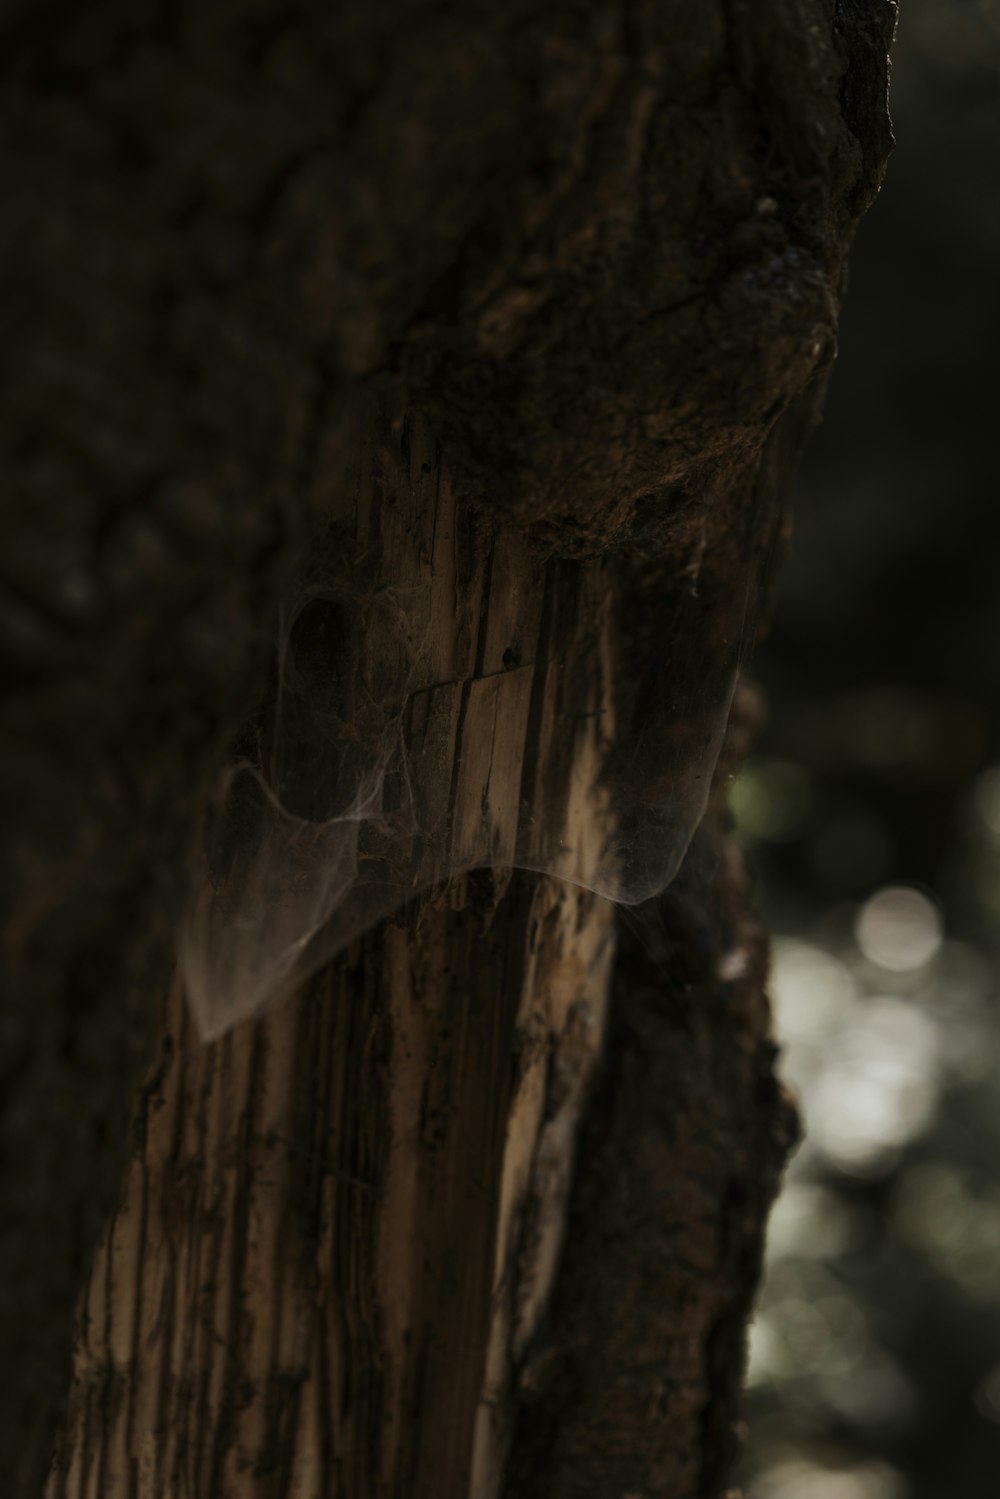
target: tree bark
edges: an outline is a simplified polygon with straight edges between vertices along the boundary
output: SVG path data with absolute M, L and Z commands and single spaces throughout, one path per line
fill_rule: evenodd
M 549 833 L 537 864 L 574 879 L 609 845 L 630 891 L 643 893 L 656 848 L 661 877 L 703 805 L 729 697 L 784 525 L 790 473 L 831 357 L 850 235 L 879 183 L 887 150 L 886 51 L 895 8 L 878 0 L 568 5 L 328 7 L 94 5 L 80 11 L 54 3 L 16 6 L 0 24 L 5 76 L 3 400 L 10 431 L 2 626 L 11 701 L 2 762 L 6 821 L 2 1441 L 14 1493 L 40 1492 L 80 1286 L 74 1378 L 50 1494 L 499 1494 L 510 1451 L 509 1493 L 717 1495 L 730 1480 L 742 1331 L 789 1119 L 770 1079 L 762 953 L 716 798 L 645 953 L 626 942 L 606 1024 L 617 921 L 601 899 L 556 877 L 523 874 L 523 806 Z M 199 888 L 197 837 L 232 742 L 261 769 L 260 727 L 276 717 L 273 642 L 316 593 L 308 562 L 348 537 L 334 598 L 406 598 L 407 650 L 377 609 L 338 659 L 336 681 L 356 688 L 421 667 L 400 739 L 417 786 L 448 829 L 426 867 L 406 864 L 413 900 L 372 931 L 345 931 L 343 950 L 261 1016 L 203 1047 L 170 976 L 175 935 Z M 208 985 L 199 1016 L 209 1032 L 239 1019 L 239 996 Z M 138 1093 L 123 1192 L 86 1278 L 93 1241 L 117 1199 L 135 1079 L 154 1053 Z M 602 1063 L 566 1221 L 576 1128 L 598 1058 Z

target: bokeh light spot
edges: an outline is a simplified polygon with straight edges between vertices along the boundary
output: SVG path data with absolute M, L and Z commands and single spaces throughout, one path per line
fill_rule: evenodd
M 941 918 L 934 904 L 920 892 L 909 887 L 889 886 L 879 891 L 866 902 L 858 916 L 855 933 L 858 944 L 865 957 L 882 968 L 901 973 L 925 967 L 939 951 L 943 938 Z
M 770 986 L 776 1033 L 784 1044 L 793 1044 L 799 1041 L 822 1043 L 824 1033 L 841 1024 L 850 1012 L 858 993 L 856 981 L 845 964 L 813 944 L 793 938 L 779 938 L 773 940 Z
M 828 1468 L 802 1459 L 783 1462 L 764 1472 L 754 1484 L 754 1499 L 902 1499 L 907 1491 L 901 1474 L 886 1464 L 872 1463 L 846 1468 Z

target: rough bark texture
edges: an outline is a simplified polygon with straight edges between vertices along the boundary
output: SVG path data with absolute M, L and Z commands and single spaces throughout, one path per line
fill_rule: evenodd
M 709 810 L 679 879 L 644 922 L 621 934 L 606 1062 L 578 1147 L 581 1167 L 567 1224 L 565 1251 L 545 1324 L 519 1374 L 523 1406 L 505 1492 L 527 1499 L 603 1499 L 607 1495 L 717 1496 L 728 1492 L 740 1448 L 745 1330 L 760 1272 L 764 1224 L 797 1129 L 794 1108 L 775 1081 L 766 997 L 767 938 L 749 906 L 745 869 L 729 841 L 726 784 L 742 758 L 751 702 L 745 695 L 737 707 Z
M 97 1231 L 115 1202 L 137 1069 L 150 1047 L 190 876 L 194 830 L 233 731 L 259 685 L 290 560 L 327 513 L 373 398 L 417 415 L 441 445 L 468 524 L 521 536 L 541 568 L 613 559 L 620 639 L 633 642 L 617 669 L 614 717 L 658 774 L 657 743 L 670 742 L 672 775 L 682 789 L 704 747 L 697 677 L 716 685 L 731 664 L 734 596 L 756 595 L 786 496 L 788 458 L 831 350 L 854 222 L 875 193 L 889 142 L 884 76 L 894 7 L 883 0 L 725 0 L 696 7 L 643 0 L 536 6 L 347 5 L 34 3 L 10 6 L 0 22 L 4 106 L 2 172 L 4 532 L 0 626 L 9 697 L 2 754 L 5 835 L 0 1398 L 0 1462 L 14 1493 L 37 1494 L 66 1375 L 72 1310 Z M 732 1378 L 719 1376 L 747 1290 L 705 1292 L 696 1327 L 712 1334 L 699 1458 L 677 1452 L 642 1480 L 652 1493 L 713 1494 L 722 1482 Z M 762 1023 L 755 986 L 729 1011 L 709 995 L 696 1072 L 751 1105 Z M 615 1027 L 601 1109 L 611 1133 L 640 1127 L 613 1104 L 635 1056 L 656 1049 L 646 982 L 636 989 L 637 1020 Z M 707 1165 L 710 1186 L 752 1205 L 724 1243 L 752 1246 L 774 1157 L 766 1109 L 740 1187 Z M 517 935 L 529 896 L 518 880 L 491 918 L 513 973 L 501 994 L 508 1023 L 527 996 L 533 948 Z M 600 1492 L 602 1455 L 589 1475 L 575 1417 L 563 1414 L 545 1460 L 564 1493 Z M 100 1441 L 132 1475 L 148 1432 L 115 1424 L 113 1361 L 101 1366 Z M 250 1221 L 240 1173 L 261 1164 L 250 1116 L 229 1163 L 236 1226 Z M 585 1385 L 605 1352 L 560 1313 L 553 1319 Z M 586 1161 L 566 1274 L 593 1250 Z M 633 1380 L 632 1408 L 635 1442 L 653 1442 L 657 1403 Z M 543 1380 L 521 1449 L 535 1451 L 554 1396 Z M 349 958 L 323 983 L 372 985 L 382 956 L 360 974 Z M 241 1402 L 236 1344 L 219 1376 L 232 1413 Z M 450 1489 L 459 1494 L 472 1449 L 463 1426 Z M 683 936 L 695 979 L 716 994 L 694 937 Z M 358 1014 L 345 1006 L 338 1042 L 361 1045 Z M 232 1422 L 218 1426 L 219 1463 L 236 1462 Z M 232 1040 L 232 1066 L 251 1065 L 261 1041 Z M 692 885 L 688 905 L 722 901 L 721 931 L 736 907 Z M 441 919 L 440 941 L 462 948 L 457 911 Z M 727 1139 L 739 1114 L 711 1115 L 705 1125 Z M 467 995 L 452 975 L 444 1009 L 457 1015 Z M 334 1462 L 333 1413 L 314 1417 Z M 496 1058 L 483 1060 L 483 1087 L 502 1089 Z M 501 1130 L 502 1092 L 489 1091 L 487 1116 Z M 495 1174 L 503 1154 L 494 1138 L 480 1145 Z M 353 1177 L 370 1165 L 344 1144 Z M 728 1248 L 704 1272 L 728 1275 Z M 210 1464 L 192 1492 L 212 1493 Z M 153 1470 L 169 1477 L 165 1444 Z

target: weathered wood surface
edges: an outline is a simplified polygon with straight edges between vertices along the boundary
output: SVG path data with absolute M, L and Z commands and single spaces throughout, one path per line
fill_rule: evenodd
M 581 1090 L 597 1055 L 613 940 L 610 913 L 582 892 L 571 898 L 521 876 L 502 900 L 483 876 L 471 910 L 461 887 L 363 941 L 295 999 L 206 1048 L 174 992 L 160 1064 L 140 1095 L 133 1163 L 83 1301 L 62 1468 L 46 1489 L 50 1496 L 144 1495 L 437 1496 L 496 1493 L 511 1417 L 510 1350 L 532 1332 L 553 1270 Z
M 7 691 L 0 777 L 4 795 L 3 1234 L 0 1244 L 0 1463 L 14 1493 L 36 1495 L 66 1374 L 71 1317 L 93 1243 L 117 1196 L 134 1082 L 150 1052 L 191 877 L 195 827 L 216 785 L 229 739 L 265 677 L 290 566 L 345 471 L 375 389 L 422 421 L 443 449 L 463 508 L 493 535 L 510 526 L 556 566 L 610 562 L 618 578 L 618 639 L 636 644 L 615 680 L 615 732 L 638 723 L 645 778 L 662 771 L 665 736 L 673 781 L 688 797 L 707 738 L 696 691 L 674 705 L 669 671 L 652 693 L 664 655 L 719 687 L 731 669 L 733 600 L 766 569 L 766 546 L 747 555 L 747 538 L 779 527 L 790 452 L 814 397 L 781 419 L 829 363 L 852 226 L 877 189 L 889 140 L 885 101 L 886 49 L 895 7 L 881 0 L 631 3 L 439 7 L 401 0 L 382 6 L 169 5 L 15 0 L 1 18 L 4 338 L 0 345 L 5 491 L 0 624 Z M 692 599 L 665 653 L 672 611 L 648 613 L 644 600 Z
M 526 553 L 523 542 L 460 510 L 432 440 L 379 411 L 330 517 L 353 524 L 373 598 L 414 599 L 405 625 L 445 711 L 410 715 L 405 761 L 424 810 L 440 796 L 456 862 L 481 864 L 482 824 L 491 868 L 467 874 L 370 931 L 262 1020 L 248 1019 L 236 989 L 220 1014 L 206 986 L 194 1014 L 210 1032 L 239 1027 L 207 1047 L 175 984 L 154 1072 L 141 1094 L 123 1200 L 100 1247 L 80 1312 L 74 1385 L 52 1496 L 196 1495 L 483 1496 L 498 1494 L 513 1416 L 514 1369 L 536 1329 L 556 1267 L 580 1108 L 600 1048 L 614 947 L 613 907 L 576 884 L 511 871 L 527 744 L 538 819 L 560 831 L 554 842 L 565 859 L 585 860 L 610 824 L 598 777 L 615 712 L 611 671 L 574 682 L 573 631 L 589 645 L 607 631 L 608 599 L 572 618 L 551 573 L 584 569 Z M 402 681 L 427 696 L 395 614 L 369 613 L 337 647 L 340 690 L 359 703 L 376 667 L 389 673 L 388 702 Z M 291 608 L 344 596 L 344 572 L 328 563 L 289 585 Z M 550 662 L 536 648 L 555 628 L 545 609 L 561 616 L 563 652 Z M 442 884 L 435 845 L 429 878 L 416 851 L 417 891 Z M 594 595 L 577 586 L 569 599 L 594 606 Z M 275 702 L 254 719 L 272 720 Z M 445 744 L 428 744 L 429 725 Z

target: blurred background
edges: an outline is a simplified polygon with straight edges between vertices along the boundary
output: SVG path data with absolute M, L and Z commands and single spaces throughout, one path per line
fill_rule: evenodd
M 752 1334 L 746 1486 L 751 1499 L 989 1499 L 1000 1496 L 1000 462 L 1000 0 L 903 0 L 894 64 L 892 110 L 898 142 L 883 193 L 860 230 L 823 427 L 813 437 L 799 484 L 796 529 L 769 636 L 755 658 L 772 717 L 735 789 L 734 804 L 761 906 L 776 936 L 772 986 L 784 1077 L 798 1097 L 807 1131 L 770 1224 L 767 1276 Z

